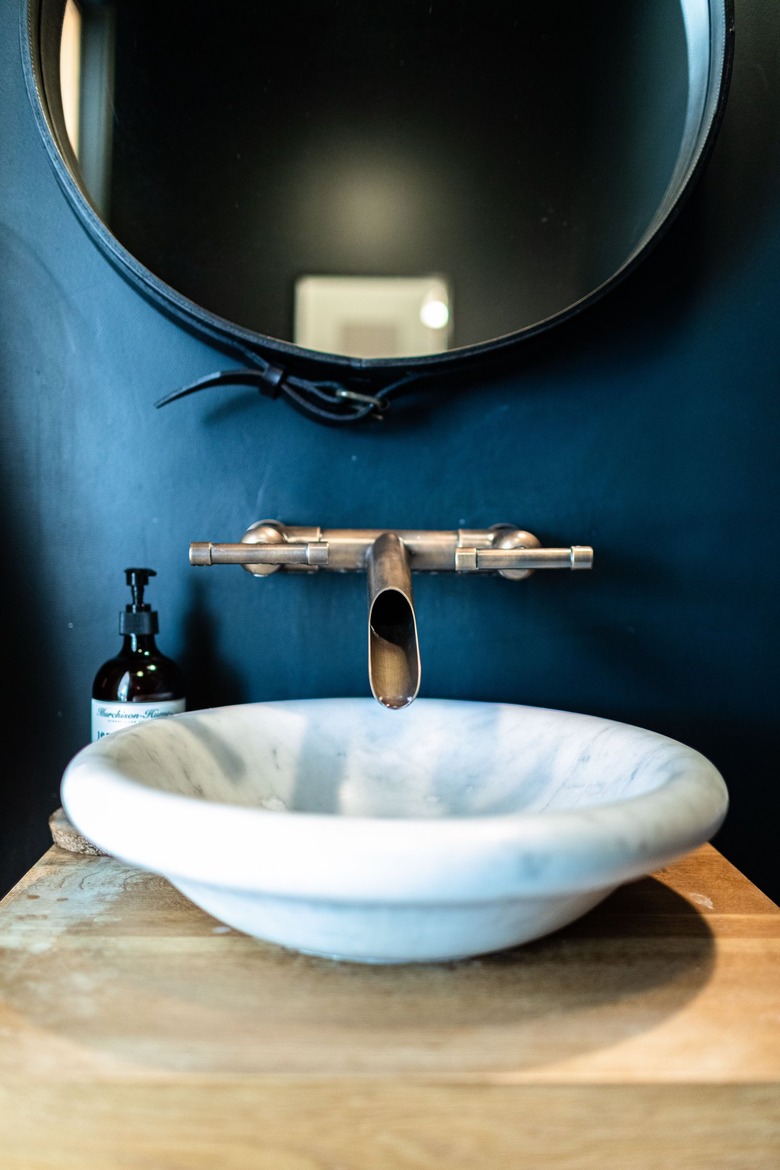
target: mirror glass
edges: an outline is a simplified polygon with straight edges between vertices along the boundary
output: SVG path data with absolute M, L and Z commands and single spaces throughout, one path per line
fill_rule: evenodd
M 221 318 L 261 334 L 327 352 L 384 358 L 470 347 L 532 326 L 563 312 L 608 281 L 643 244 L 673 178 L 685 130 L 690 84 L 686 25 L 680 0 L 406 0 L 289 0 L 272 4 L 230 0 L 68 0 L 61 44 L 62 105 L 82 184 L 100 217 L 127 251 L 172 288 Z

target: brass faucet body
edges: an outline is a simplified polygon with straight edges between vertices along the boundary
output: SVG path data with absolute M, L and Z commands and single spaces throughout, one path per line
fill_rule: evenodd
M 279 570 L 313 572 L 323 569 L 340 572 L 363 571 L 367 573 L 369 600 L 368 644 L 370 681 L 373 694 L 385 706 L 395 710 L 407 706 L 416 698 L 420 683 L 420 662 L 411 577 L 413 571 L 476 573 L 492 572 L 513 580 L 526 578 L 539 569 L 591 569 L 594 551 L 588 545 L 543 549 L 535 535 L 505 523 L 486 529 L 433 530 L 327 529 L 311 526 L 290 526 L 274 520 L 264 520 L 251 525 L 238 544 L 202 542 L 190 544 L 191 565 L 238 564 L 254 575 L 263 577 Z

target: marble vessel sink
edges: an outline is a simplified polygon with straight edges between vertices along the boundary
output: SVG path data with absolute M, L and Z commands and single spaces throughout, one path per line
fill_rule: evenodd
M 385 711 L 371 699 L 326 699 L 252 704 L 191 713 L 136 725 L 91 744 L 72 760 L 63 777 L 63 804 L 71 821 L 90 840 L 121 859 L 163 875 L 185 895 L 218 919 L 244 932 L 297 950 L 358 961 L 389 962 L 445 961 L 503 949 L 547 934 L 585 913 L 619 884 L 646 874 L 708 840 L 725 816 L 728 796 L 722 779 L 711 763 L 690 748 L 655 733 L 593 717 L 515 705 L 422 699 L 402 713 Z

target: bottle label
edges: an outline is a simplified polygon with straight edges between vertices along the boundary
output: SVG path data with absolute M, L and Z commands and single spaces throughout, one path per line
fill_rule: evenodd
M 111 733 L 146 720 L 161 718 L 184 712 L 187 706 L 184 698 L 164 701 L 136 702 L 112 702 L 92 698 L 91 738 L 93 742 Z

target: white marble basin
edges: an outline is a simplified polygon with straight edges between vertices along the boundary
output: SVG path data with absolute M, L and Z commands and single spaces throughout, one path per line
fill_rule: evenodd
M 545 935 L 585 913 L 618 885 L 663 865 L 709 839 L 726 815 L 727 793 L 722 777 L 706 759 L 678 742 L 638 728 L 577 714 L 504 704 L 419 700 L 404 712 L 389 712 L 370 699 L 332 699 L 253 704 L 197 712 L 140 724 L 89 745 L 70 763 L 63 780 L 63 805 L 82 834 L 115 856 L 160 874 L 217 919 L 249 934 L 307 952 L 359 961 L 404 962 L 452 960 L 505 948 Z

